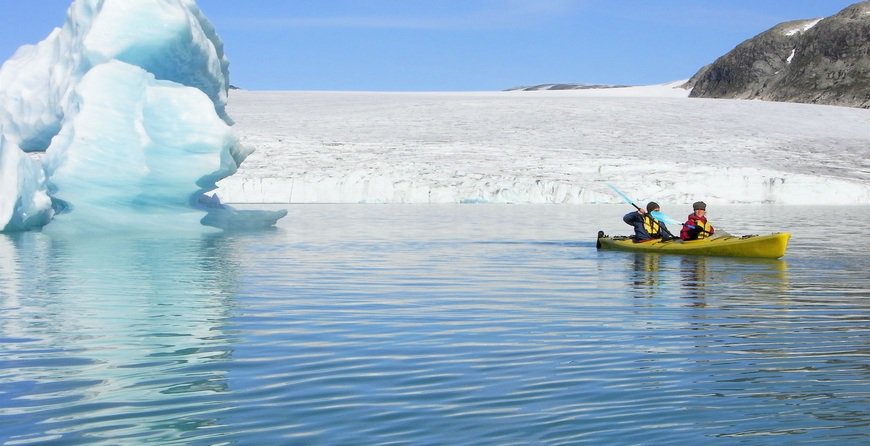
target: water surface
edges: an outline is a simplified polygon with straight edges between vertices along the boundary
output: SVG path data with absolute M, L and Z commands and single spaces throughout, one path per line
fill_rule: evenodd
M 723 444 L 867 444 L 870 419 L 870 304 L 870 244 L 859 235 L 870 233 L 870 208 L 729 207 L 711 210 L 713 223 L 733 233 L 765 233 L 788 227 L 794 235 L 786 258 L 777 261 L 650 255 L 596 251 L 595 232 L 626 233 L 621 206 L 358 205 L 292 205 L 289 216 L 273 231 L 201 236 L 114 236 L 77 239 L 43 233 L 0 235 L 0 444 L 492 444 L 505 445 L 718 443 Z

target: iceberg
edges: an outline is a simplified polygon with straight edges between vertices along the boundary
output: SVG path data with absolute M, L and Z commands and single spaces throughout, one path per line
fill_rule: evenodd
M 54 219 L 67 230 L 98 231 L 120 229 L 178 230 L 205 226 L 226 229 L 271 226 L 287 212 L 239 211 L 220 203 L 216 196 L 208 196 L 216 182 L 233 174 L 252 150 L 240 144 L 227 113 L 228 65 L 219 36 L 193 0 L 77 0 L 70 6 L 64 26 L 51 32 L 41 43 L 20 48 L 0 69 L 0 231 L 38 229 Z

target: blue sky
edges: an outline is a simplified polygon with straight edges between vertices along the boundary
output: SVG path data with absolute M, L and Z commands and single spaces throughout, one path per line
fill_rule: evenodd
M 231 83 L 250 90 L 358 90 L 391 91 L 495 90 L 544 83 L 593 83 L 646 85 L 687 78 L 700 68 L 747 39 L 783 21 L 833 15 L 856 0 L 243 0 L 199 0 L 198 4 L 218 30 L 230 61 Z M 0 59 L 5 60 L 22 44 L 37 42 L 63 23 L 70 0 L 0 0 Z

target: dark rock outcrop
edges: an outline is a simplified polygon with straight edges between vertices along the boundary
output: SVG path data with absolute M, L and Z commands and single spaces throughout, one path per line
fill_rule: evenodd
M 870 108 L 870 1 L 862 1 L 846 8 L 834 16 L 823 19 L 803 20 L 783 23 L 742 43 L 710 65 L 703 67 L 685 86 L 692 88 L 691 97 L 756 99 L 811 103 Z

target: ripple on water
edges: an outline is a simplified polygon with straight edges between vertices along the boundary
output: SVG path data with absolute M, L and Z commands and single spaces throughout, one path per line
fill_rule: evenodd
M 816 250 L 831 228 L 804 228 L 783 261 L 643 256 L 596 251 L 591 243 L 574 241 L 576 234 L 598 232 L 585 207 L 471 207 L 467 215 L 434 207 L 303 207 L 279 231 L 188 239 L 57 240 L 38 233 L 1 237 L 0 251 L 0 443 L 130 444 L 658 444 L 710 442 L 751 444 L 794 443 L 863 444 L 867 439 L 867 335 L 870 328 L 868 260 L 846 241 Z M 791 217 L 821 222 L 803 209 Z M 321 221 L 335 222 L 330 230 L 314 231 Z M 425 222 L 452 218 L 432 229 Z M 623 209 L 612 209 L 616 222 Z

